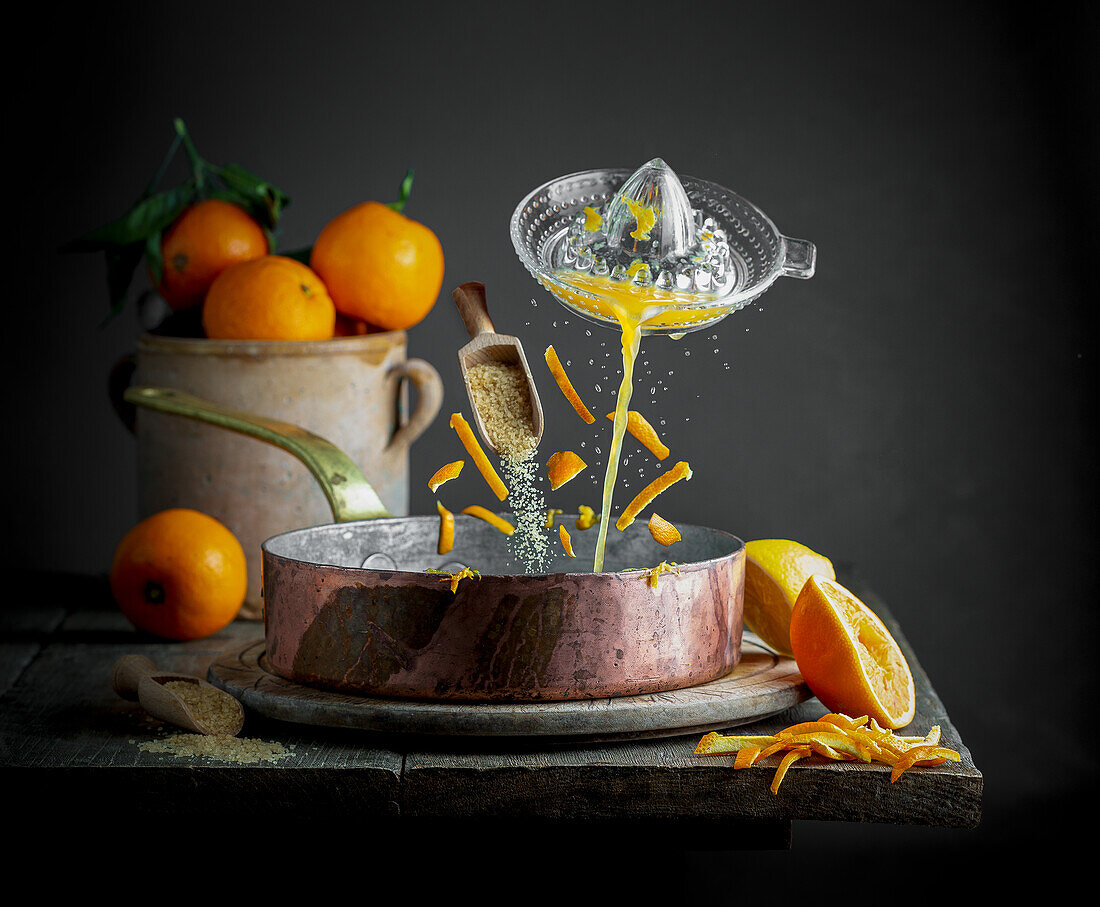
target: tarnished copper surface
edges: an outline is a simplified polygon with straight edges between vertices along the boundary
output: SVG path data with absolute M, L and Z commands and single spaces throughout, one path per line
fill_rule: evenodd
M 486 574 L 461 581 L 455 594 L 438 576 L 406 566 L 405 571 L 365 569 L 311 562 L 325 556 L 279 554 L 279 538 L 265 542 L 263 556 L 267 658 L 273 671 L 288 680 L 350 692 L 390 697 L 476 701 L 551 701 L 628 695 L 685 688 L 722 677 L 740 660 L 745 549 L 738 539 L 717 531 L 684 526 L 686 543 L 725 546 L 725 553 L 693 563 L 679 562 L 678 573 L 662 573 L 653 587 L 645 573 L 552 573 L 545 575 Z M 369 547 L 385 551 L 387 534 L 405 541 L 419 533 L 434 538 L 436 519 L 421 517 L 348 524 L 347 532 L 370 531 Z M 457 537 L 473 537 L 468 550 L 453 552 L 459 561 L 478 568 L 477 544 L 502 544 L 475 524 L 460 525 Z M 333 526 L 287 534 L 307 539 L 310 532 L 332 532 Z M 686 547 L 676 554 L 685 559 L 693 553 Z

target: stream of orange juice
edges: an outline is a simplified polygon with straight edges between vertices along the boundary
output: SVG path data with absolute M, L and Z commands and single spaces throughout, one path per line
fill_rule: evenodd
M 623 375 L 617 395 L 612 436 L 604 477 L 601 514 L 592 572 L 603 572 L 606 538 L 611 518 L 611 507 L 623 440 L 626 430 L 633 383 L 633 372 L 644 327 L 691 327 L 727 314 L 728 307 L 703 307 L 687 310 L 676 307 L 688 304 L 697 305 L 713 298 L 713 294 L 689 293 L 623 284 L 618 281 L 577 273 L 562 278 L 572 285 L 598 296 L 597 300 L 556 287 L 552 291 L 560 299 L 575 308 L 614 318 L 622 330 Z

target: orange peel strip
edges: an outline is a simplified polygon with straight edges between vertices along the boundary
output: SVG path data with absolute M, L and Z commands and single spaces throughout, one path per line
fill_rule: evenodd
M 512 535 L 514 532 L 514 526 L 496 514 L 493 513 L 486 508 L 479 505 L 472 505 L 465 508 L 460 512 L 478 518 L 488 523 L 506 535 Z
M 450 425 L 456 432 L 459 438 L 480 472 L 492 490 L 499 500 L 504 500 L 508 494 L 508 489 L 489 461 L 465 418 L 459 413 L 453 413 L 450 418 Z
M 776 742 L 773 736 L 728 736 L 715 732 L 710 732 L 703 737 L 696 746 L 694 753 L 698 755 L 718 755 L 737 752 L 747 747 L 754 747 L 758 749 Z
M 751 767 L 756 761 L 762 748 L 755 746 L 746 746 L 737 751 L 734 764 L 734 768 L 739 769 Z
M 458 477 L 464 466 L 465 460 L 459 460 L 444 465 L 437 470 L 428 481 L 428 486 L 433 493 L 437 491 L 440 486 L 449 481 Z
M 651 534 L 655 541 L 664 546 L 667 547 L 681 540 L 682 536 L 677 528 L 654 512 L 651 515 L 648 523 L 648 527 Z
M 961 761 L 961 755 L 956 751 L 937 746 L 916 746 L 909 750 L 896 761 L 890 779 L 891 783 L 895 782 L 904 772 L 916 765 L 928 766 L 942 763 L 944 761 L 949 760 L 957 762 Z
M 770 789 L 773 794 L 777 794 L 780 786 L 786 774 L 788 769 L 794 762 L 811 754 L 812 750 L 808 747 L 801 747 L 788 751 L 781 761 L 776 771 L 771 784 Z
M 574 524 L 578 530 L 586 530 L 600 522 L 601 515 L 595 513 L 594 509 L 585 505 L 579 505 L 579 514 Z
M 565 551 L 569 557 L 576 557 L 573 550 L 571 542 L 571 538 L 563 522 L 559 526 L 559 536 Z
M 562 509 L 549 508 L 543 526 L 546 529 L 553 529 L 555 517 L 563 513 Z
M 437 508 L 440 518 L 439 533 L 438 537 L 437 550 L 438 554 L 442 555 L 452 551 L 455 532 L 455 526 L 453 513 L 446 509 L 441 503 L 437 501 Z
M 630 503 L 616 521 L 616 528 L 622 531 L 629 527 L 635 520 L 639 513 L 659 495 L 676 482 L 685 479 L 690 480 L 692 473 L 691 469 L 686 461 L 680 461 L 666 473 L 648 484 Z
M 659 460 L 663 460 L 668 457 L 670 450 L 660 439 L 657 432 L 641 413 L 635 410 L 628 410 L 626 430 Z M 616 414 L 612 412 L 607 414 L 607 419 L 614 420 Z
M 551 490 L 556 490 L 572 479 L 588 466 L 574 451 L 560 451 L 552 454 L 547 461 L 547 472 L 551 485 Z
M 592 424 L 596 419 L 582 401 L 568 378 L 553 346 L 547 346 L 544 357 L 551 372 L 563 394 L 577 412 L 586 423 Z

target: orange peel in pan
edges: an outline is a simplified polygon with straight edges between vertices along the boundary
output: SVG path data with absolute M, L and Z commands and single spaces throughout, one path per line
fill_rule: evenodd
M 677 528 L 654 512 L 652 513 L 648 523 L 649 530 L 653 538 L 660 544 L 667 547 L 682 539 L 681 534 Z
M 776 793 L 789 767 L 799 759 L 814 755 L 834 761 L 856 761 L 885 764 L 892 767 L 890 782 L 895 782 L 904 773 L 915 767 L 932 767 L 947 761 L 961 762 L 961 753 L 936 744 L 940 738 L 940 726 L 932 726 L 926 736 L 900 736 L 882 728 L 868 715 L 854 719 L 841 713 L 829 713 L 813 721 L 799 723 L 779 731 L 773 736 L 729 736 L 714 732 L 703 735 L 693 752 L 697 755 L 736 754 L 734 769 L 751 767 L 774 755 L 784 753 L 771 785 L 772 792 Z
M 581 400 L 565 372 L 553 346 L 547 346 L 544 357 L 551 372 L 563 394 L 577 412 L 586 423 L 592 424 L 596 419 Z
M 444 465 L 437 470 L 428 481 L 428 486 L 433 493 L 443 484 L 459 476 L 464 466 L 465 460 L 459 460 Z
M 556 490 L 579 474 L 587 465 L 578 455 L 571 451 L 560 451 L 553 454 L 547 459 L 547 471 L 551 486 L 551 490 Z
M 657 459 L 662 460 L 668 457 L 670 450 L 660 439 L 657 432 L 641 413 L 635 410 L 628 410 L 627 423 L 626 427 L 627 431 L 648 449 Z M 608 419 L 614 420 L 615 412 L 606 414 Z
M 437 501 L 437 508 L 440 518 L 437 552 L 441 555 L 450 552 L 453 547 L 455 532 L 455 526 L 453 513 L 448 510 L 441 503 Z
M 472 505 L 465 508 L 461 511 L 464 514 L 472 516 L 482 520 L 493 526 L 501 532 L 507 535 L 512 535 L 514 532 L 514 526 L 496 514 L 493 513 L 486 508 L 479 505 Z
M 619 517 L 615 526 L 621 531 L 626 529 L 634 522 L 640 511 L 650 504 L 657 496 L 677 481 L 684 479 L 690 480 L 692 473 L 690 467 L 686 461 L 680 461 L 666 473 L 649 483 L 630 503 Z
M 508 494 L 508 489 L 488 459 L 465 418 L 459 413 L 453 413 L 450 418 L 450 425 L 456 432 L 459 438 L 485 480 L 499 500 L 504 500 Z
M 566 554 L 570 557 L 576 557 L 572 547 L 570 535 L 563 522 L 559 526 L 559 536 Z

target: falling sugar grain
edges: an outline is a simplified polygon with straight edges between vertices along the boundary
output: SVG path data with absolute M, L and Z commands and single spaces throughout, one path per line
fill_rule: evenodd
M 525 373 L 518 367 L 495 363 L 473 366 L 467 373 L 474 402 L 489 439 L 498 451 L 505 480 L 509 490 L 508 498 L 516 529 L 506 539 L 513 558 L 530 574 L 544 571 L 549 553 L 549 539 L 545 524 L 546 505 L 544 495 L 538 487 L 538 464 L 534 458 L 538 444 Z

